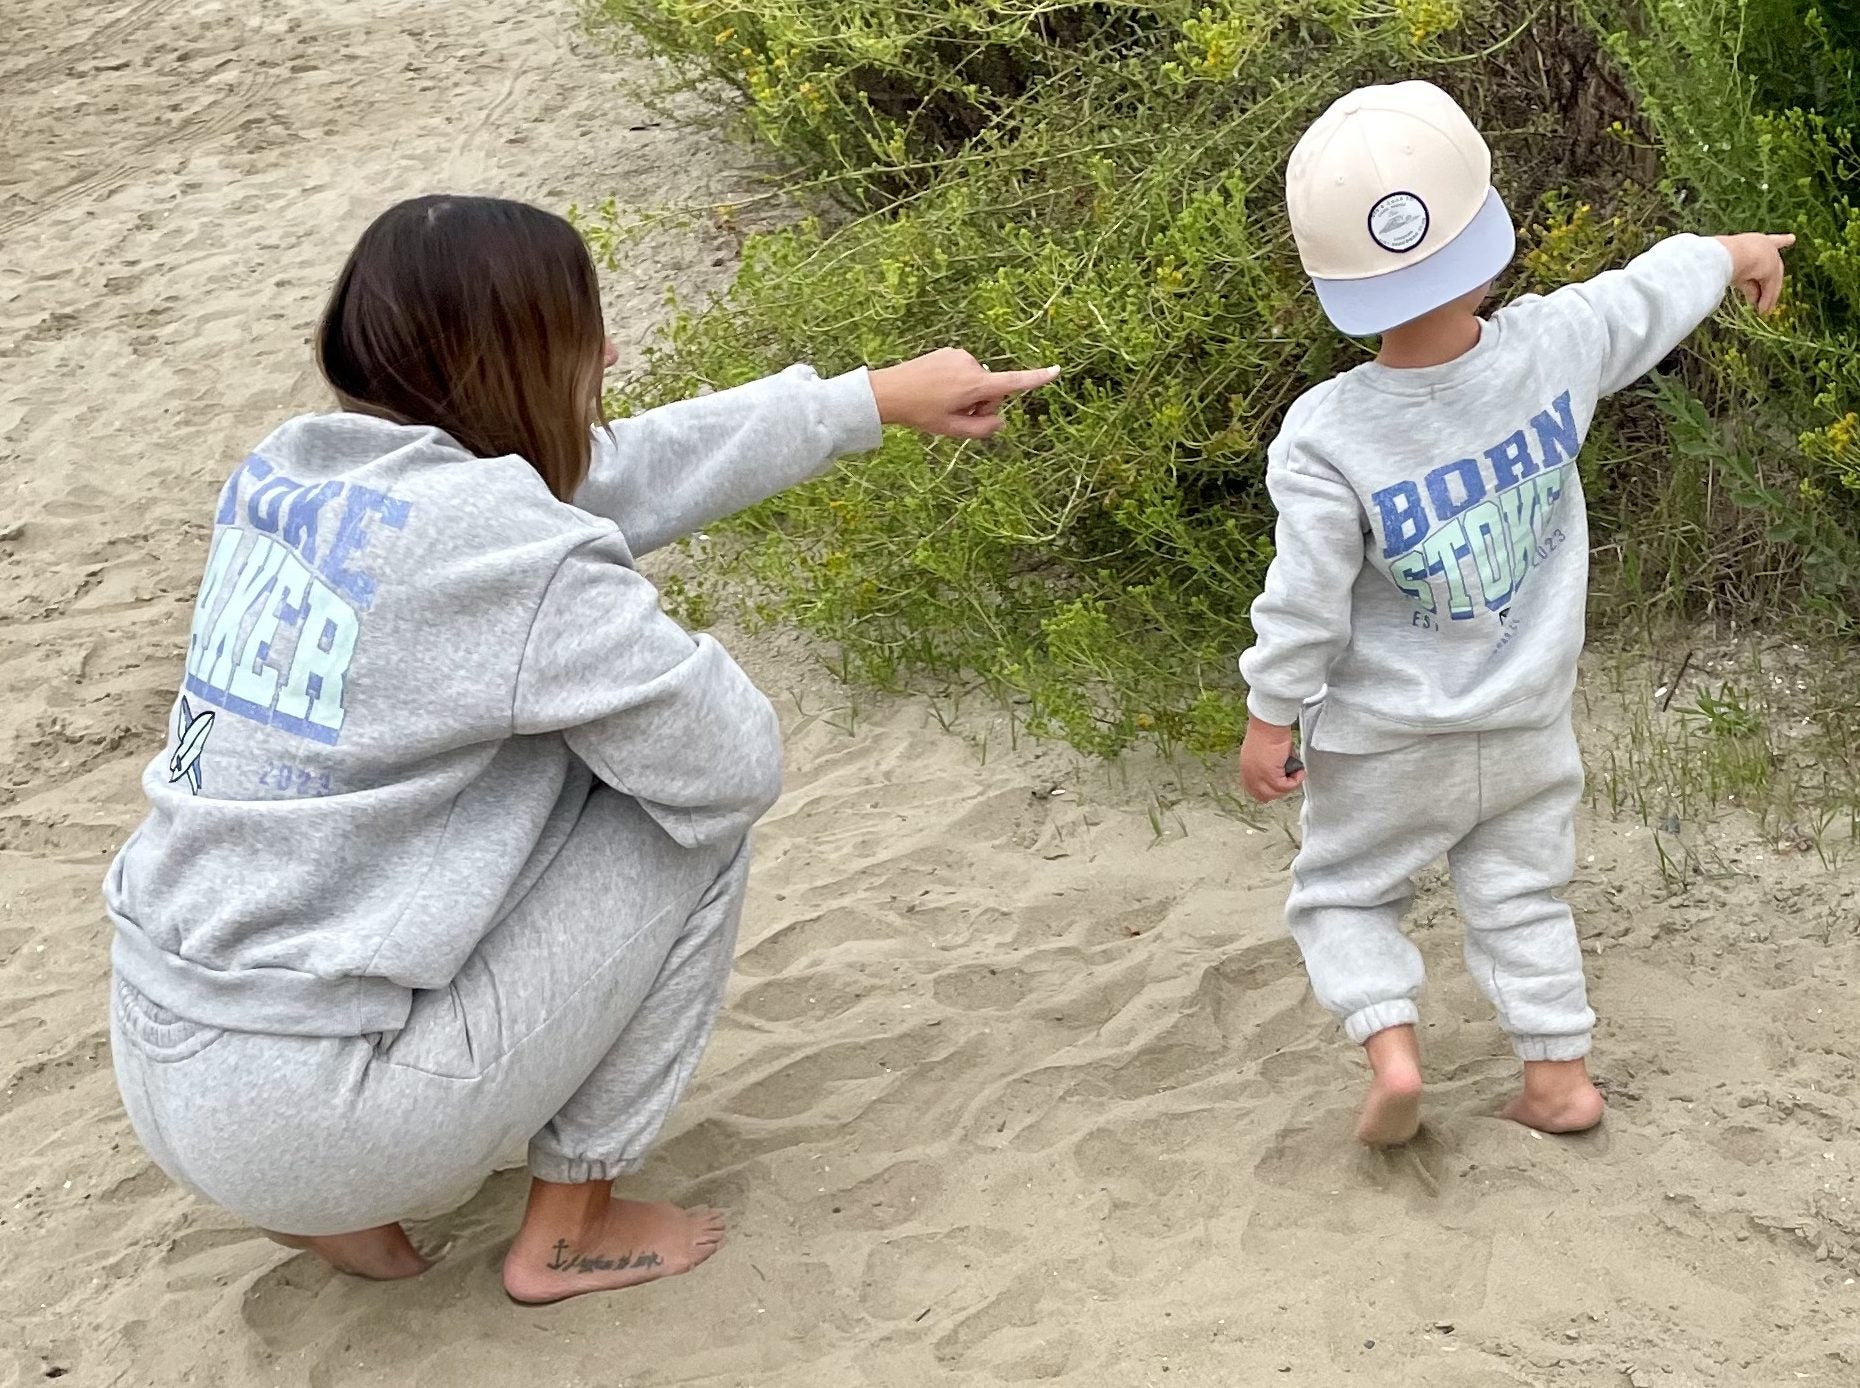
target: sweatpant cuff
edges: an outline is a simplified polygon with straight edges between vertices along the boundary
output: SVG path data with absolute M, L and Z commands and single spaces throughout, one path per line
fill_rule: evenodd
M 529 1154 L 529 1170 L 536 1179 L 558 1184 L 581 1184 L 596 1181 L 610 1181 L 637 1171 L 643 1163 L 643 1158 L 625 1158 L 606 1160 L 567 1156 L 539 1150 L 532 1147 Z
M 1574 1035 L 1513 1035 L 1511 1039 L 1515 1054 L 1523 1061 L 1568 1061 L 1582 1059 L 1590 1053 L 1593 1034 L 1586 1032 Z
M 1355 1012 L 1344 1019 L 1344 1027 L 1351 1041 L 1359 1045 L 1378 1032 L 1397 1026 L 1418 1024 L 1418 1006 L 1410 999 L 1398 999 L 1372 1005 Z

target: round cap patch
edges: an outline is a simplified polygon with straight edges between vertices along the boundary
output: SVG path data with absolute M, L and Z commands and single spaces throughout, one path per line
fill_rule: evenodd
M 1371 209 L 1368 218 L 1368 226 L 1371 237 L 1379 246 L 1391 252 L 1405 253 L 1419 245 L 1426 236 L 1431 221 L 1425 202 L 1410 192 L 1396 192 L 1379 199 Z

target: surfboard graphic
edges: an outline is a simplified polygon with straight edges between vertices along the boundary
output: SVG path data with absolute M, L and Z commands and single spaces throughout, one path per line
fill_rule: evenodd
M 184 695 L 180 700 L 180 715 L 176 750 L 170 760 L 170 782 L 186 779 L 193 794 L 199 794 L 202 787 L 202 774 L 200 760 L 215 719 L 214 711 L 206 710 L 196 717 Z

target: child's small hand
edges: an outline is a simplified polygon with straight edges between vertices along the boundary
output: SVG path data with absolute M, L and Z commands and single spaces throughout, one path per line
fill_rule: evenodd
M 1293 760 L 1292 729 L 1250 718 L 1240 756 L 1240 774 L 1244 790 L 1253 799 L 1263 804 L 1273 802 L 1304 783 L 1305 772 L 1301 765 L 1288 772 L 1288 764 Z
M 1060 373 L 1056 367 L 1030 371 L 992 372 L 964 350 L 947 348 L 896 365 L 871 371 L 870 380 L 882 423 L 904 425 L 928 434 L 967 439 L 988 439 L 1004 426 L 1000 408 L 1008 397 L 1049 384 Z
M 1731 283 L 1760 314 L 1771 314 L 1778 306 L 1785 273 L 1780 252 L 1794 245 L 1796 238 L 1791 234 L 1744 233 L 1716 238 L 1730 251 L 1733 264 Z

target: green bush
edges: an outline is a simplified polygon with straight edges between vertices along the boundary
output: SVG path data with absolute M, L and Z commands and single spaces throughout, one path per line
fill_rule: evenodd
M 1030 93 L 1073 82 L 1087 69 L 1095 77 L 1147 47 L 1166 18 L 1156 6 L 1040 3 L 985 8 L 939 0 L 921 8 L 883 0 L 596 0 L 595 15 L 640 36 L 688 77 L 732 87 L 744 97 L 748 125 L 803 169 L 832 178 L 841 198 L 874 206 L 931 182 L 941 159 L 979 139 L 997 141 L 1015 129 Z
M 1713 334 L 1658 396 L 1613 412 L 1585 456 L 1595 505 L 1634 592 L 1684 602 L 1848 601 L 1860 574 L 1851 352 L 1859 231 L 1831 192 L 1852 175 L 1839 125 L 1797 113 L 1806 34 L 1832 74 L 1847 52 L 1824 23 L 1770 0 L 1778 62 L 1797 95 L 1761 87 L 1747 49 L 1724 48 L 1733 15 L 1705 0 L 1591 11 L 1568 0 L 1224 0 L 1224 4 L 1027 4 L 1017 7 L 883 0 L 599 0 L 602 16 L 634 28 L 692 79 L 733 85 L 748 121 L 824 197 L 811 220 L 751 240 L 728 299 L 681 315 L 616 407 L 631 410 L 808 359 L 829 370 L 959 342 L 994 363 L 1064 365 L 1063 382 L 1026 406 L 1010 434 L 987 448 L 892 438 L 878 455 L 749 513 L 736 563 L 758 577 L 765 608 L 837 640 L 851 675 L 881 682 L 966 672 L 1027 697 L 1035 726 L 1104 752 L 1144 735 L 1211 751 L 1235 740 L 1244 718 L 1234 659 L 1250 640 L 1246 614 L 1272 552 L 1263 449 L 1284 409 L 1309 384 L 1361 358 L 1325 324 L 1299 270 L 1282 212 L 1282 163 L 1302 127 L 1334 96 L 1358 82 L 1424 75 L 1455 92 L 1492 138 L 1501 186 L 1523 226 L 1521 262 L 1506 291 L 1549 288 L 1627 257 L 1669 223 L 1787 222 L 1806 231 L 1804 293 L 1781 324 Z M 1714 161 L 1677 159 L 1665 146 L 1709 117 L 1717 140 L 1726 82 L 1746 97 L 1742 151 L 1705 194 Z M 1797 187 L 1765 204 L 1739 200 L 1760 156 Z M 1621 74 L 1661 95 L 1638 111 Z

